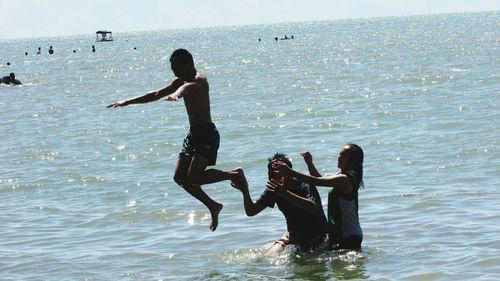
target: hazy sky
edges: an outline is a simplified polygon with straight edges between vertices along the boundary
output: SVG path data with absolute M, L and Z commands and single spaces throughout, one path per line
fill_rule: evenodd
M 305 0 L 133 0 L 0 0 L 0 38 L 4 39 L 82 34 L 94 34 L 96 30 L 103 29 L 117 32 L 215 26 L 272 23 L 283 22 L 392 16 L 494 10 L 500 10 L 500 0 Z

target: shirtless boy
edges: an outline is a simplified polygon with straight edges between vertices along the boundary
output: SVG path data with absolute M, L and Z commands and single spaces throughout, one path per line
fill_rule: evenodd
M 155 101 L 165 97 L 166 101 L 176 101 L 182 98 L 189 118 L 190 130 L 184 141 L 175 170 L 174 181 L 202 203 L 210 210 L 212 221 L 209 228 L 214 232 L 218 225 L 218 217 L 223 205 L 213 200 L 201 189 L 201 185 L 230 180 L 232 185 L 236 187 L 244 184 L 245 179 L 242 168 L 225 171 L 205 168 L 216 164 L 217 154 L 220 138 L 218 131 L 211 118 L 209 92 L 209 85 L 206 77 L 195 69 L 192 56 L 186 49 L 176 49 L 170 57 L 171 68 L 176 78 L 169 84 L 162 88 L 134 98 L 113 103 L 106 107 L 112 108 Z

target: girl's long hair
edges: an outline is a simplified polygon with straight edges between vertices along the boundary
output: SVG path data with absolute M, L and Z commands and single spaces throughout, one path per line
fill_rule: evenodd
M 363 151 L 360 146 L 351 143 L 346 145 L 349 147 L 347 151 L 351 160 L 352 165 L 350 168 L 350 170 L 354 171 L 354 177 L 357 183 L 357 189 L 359 190 L 360 186 L 364 188 L 363 175 L 363 163 L 364 155 Z

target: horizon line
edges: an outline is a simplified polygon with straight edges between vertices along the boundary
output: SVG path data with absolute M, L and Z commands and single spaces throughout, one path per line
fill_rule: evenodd
M 459 14 L 482 13 L 488 13 L 486 12 L 495 13 L 500 11 L 500 10 L 472 10 L 474 11 L 452 12 L 443 12 L 424 14 L 393 15 L 387 16 L 352 17 L 328 19 L 307 20 L 289 21 L 283 21 L 263 23 L 234 24 L 223 25 L 205 26 L 181 27 L 164 28 L 160 29 L 141 30 L 113 31 L 109 29 L 105 29 L 111 31 L 116 34 L 120 34 L 142 32 L 146 33 L 149 32 L 154 32 L 178 30 L 191 30 L 207 28 L 237 27 L 248 26 L 270 25 L 279 24 L 302 23 L 327 22 L 328 21 L 342 21 L 366 19 L 400 18 L 409 17 L 434 16 Z M 43 39 L 61 37 L 72 37 L 84 35 L 86 36 L 90 36 L 94 34 L 94 32 L 90 33 L 68 34 L 41 36 L 10 38 L 0 38 L 0 41 L 13 40 L 39 39 Z

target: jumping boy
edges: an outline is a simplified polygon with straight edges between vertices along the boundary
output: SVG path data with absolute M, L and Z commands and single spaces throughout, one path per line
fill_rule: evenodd
M 201 185 L 228 180 L 236 187 L 244 184 L 245 179 L 242 168 L 226 171 L 205 168 L 216 164 L 217 154 L 220 138 L 218 131 L 211 118 L 209 92 L 209 85 L 206 77 L 195 69 L 192 56 L 186 49 L 176 49 L 170 57 L 171 68 L 176 78 L 169 84 L 162 88 L 128 100 L 116 102 L 107 106 L 109 108 L 121 107 L 133 104 L 146 103 L 158 100 L 165 97 L 166 101 L 176 101 L 183 97 L 190 124 L 190 130 L 184 141 L 175 170 L 174 181 L 202 203 L 210 210 L 212 221 L 209 228 L 214 232 L 218 225 L 218 216 L 224 205 L 213 200 L 201 189 Z

